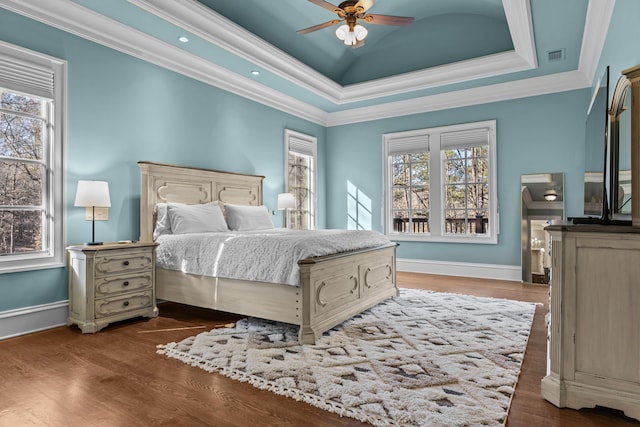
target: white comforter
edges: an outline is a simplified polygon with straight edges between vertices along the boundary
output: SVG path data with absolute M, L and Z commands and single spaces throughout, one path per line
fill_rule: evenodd
M 158 238 L 157 266 L 165 269 L 181 271 L 186 273 L 236 279 L 289 284 L 295 286 L 299 285 L 299 276 L 298 261 L 307 258 L 378 246 L 390 243 L 387 237 L 375 231 L 353 230 L 297 230 L 276 229 L 250 232 L 230 232 L 174 235 L 163 235 Z

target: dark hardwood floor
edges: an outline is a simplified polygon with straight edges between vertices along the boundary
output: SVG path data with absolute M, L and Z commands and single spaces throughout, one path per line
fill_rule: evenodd
M 160 305 L 160 316 L 155 319 L 138 319 L 115 324 L 96 334 L 84 335 L 75 327 L 62 327 L 11 339 L 0 341 L 0 426 L 273 426 L 362 426 L 359 422 L 320 410 L 307 404 L 273 394 L 156 354 L 156 345 L 180 340 L 206 330 L 237 320 L 238 316 L 168 303 Z M 548 287 L 539 285 L 527 285 L 511 282 L 405 273 L 398 273 L 399 287 L 414 288 L 520 300 L 541 303 L 537 310 L 521 373 L 507 422 L 507 426 L 640 426 L 640 422 L 626 417 L 620 412 L 601 408 L 584 410 L 559 409 L 540 398 L 540 380 L 545 375 L 546 351 L 544 316 L 548 299 Z

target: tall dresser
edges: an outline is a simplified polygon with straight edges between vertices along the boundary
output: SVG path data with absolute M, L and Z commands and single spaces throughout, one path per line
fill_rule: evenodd
M 69 259 L 69 312 L 68 325 L 77 324 L 83 333 L 95 333 L 111 323 L 140 316 L 154 317 L 158 315 L 155 298 L 155 255 L 156 243 L 113 243 L 95 246 L 85 245 L 71 246 L 67 248 Z
M 622 226 L 582 225 L 553 225 L 546 228 L 552 239 L 551 253 L 552 259 L 550 293 L 550 309 L 548 319 L 548 353 L 547 374 L 542 381 L 541 388 L 543 397 L 557 406 L 578 409 L 597 405 L 622 410 L 626 415 L 640 420 L 640 229 Z

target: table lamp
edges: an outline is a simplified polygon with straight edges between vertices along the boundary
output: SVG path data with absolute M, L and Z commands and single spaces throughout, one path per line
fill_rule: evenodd
M 111 207 L 108 182 L 102 181 L 96 181 L 80 180 L 78 182 L 76 196 L 74 206 L 85 207 L 92 207 L 92 241 L 84 244 L 89 245 L 101 245 L 104 243 L 95 241 L 95 207 Z

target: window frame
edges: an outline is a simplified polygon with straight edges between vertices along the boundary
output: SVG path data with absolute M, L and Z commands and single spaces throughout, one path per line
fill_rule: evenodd
M 383 134 L 384 206 L 384 232 L 391 240 L 399 241 L 440 242 L 457 243 L 498 244 L 499 220 L 497 178 L 496 120 L 483 121 Z M 445 198 L 444 151 L 452 147 L 443 147 L 441 135 L 456 132 L 474 131 L 479 129 L 487 129 L 488 133 L 489 203 L 488 211 L 489 225 L 488 233 L 482 235 L 470 234 L 445 234 Z M 424 152 L 429 152 L 429 221 L 430 233 L 396 232 L 393 227 L 393 170 L 392 157 L 395 143 L 424 140 Z
M 67 62 L 32 50 L 0 41 L 0 61 L 6 61 L 21 65 L 26 69 L 34 69 L 33 73 L 50 72 L 53 78 L 52 94 L 48 95 L 39 90 L 35 85 L 24 84 L 8 75 L 0 75 L 0 87 L 14 93 L 51 100 L 54 112 L 48 111 L 47 123 L 49 127 L 47 134 L 47 141 L 43 143 L 43 161 L 45 165 L 42 188 L 42 205 L 46 213 L 42 233 L 42 240 L 46 243 L 43 251 L 4 255 L 0 256 L 0 274 L 61 267 L 65 267 L 64 242 L 66 217 L 65 204 L 66 197 L 65 182 L 66 123 L 67 95 L 66 91 L 67 73 Z
M 309 210 L 311 218 L 311 223 L 308 228 L 312 230 L 317 228 L 317 177 L 318 173 L 317 164 L 317 139 L 316 137 L 288 129 L 285 129 L 284 136 L 284 191 L 289 193 L 289 153 L 292 152 L 303 155 L 310 156 L 312 165 L 312 175 L 310 185 L 311 198 L 309 198 L 310 206 Z

